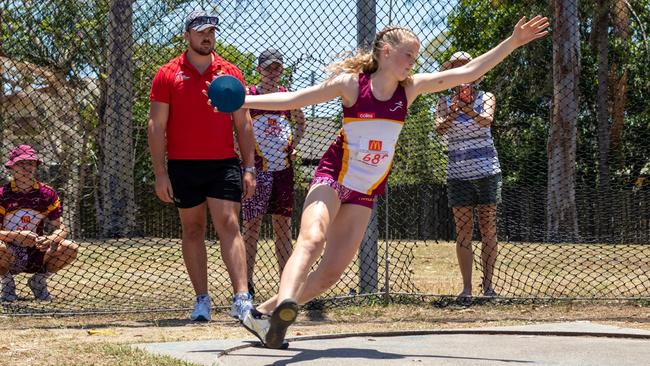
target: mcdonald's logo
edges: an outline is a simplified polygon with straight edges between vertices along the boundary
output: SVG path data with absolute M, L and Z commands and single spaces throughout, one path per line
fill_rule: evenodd
M 369 140 L 368 145 L 368 150 L 373 151 L 381 151 L 382 149 L 382 141 L 380 140 Z
M 277 124 L 277 120 L 274 118 L 269 118 L 268 121 L 268 126 L 276 126 Z
M 21 217 L 21 222 L 24 223 L 30 223 L 31 221 L 31 217 L 27 215 Z

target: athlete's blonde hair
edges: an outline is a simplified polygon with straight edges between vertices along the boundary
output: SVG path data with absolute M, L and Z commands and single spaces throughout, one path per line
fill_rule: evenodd
M 380 52 L 386 44 L 395 47 L 404 42 L 409 41 L 415 41 L 419 43 L 419 40 L 416 34 L 408 28 L 399 26 L 388 26 L 377 33 L 372 44 L 372 49 L 368 51 L 363 50 L 359 50 L 352 56 L 341 61 L 332 64 L 327 67 L 326 71 L 331 78 L 344 73 L 351 73 L 355 74 L 362 73 L 366 73 L 370 74 L 377 71 Z M 410 75 L 407 79 L 401 82 L 403 84 L 410 83 L 411 79 Z

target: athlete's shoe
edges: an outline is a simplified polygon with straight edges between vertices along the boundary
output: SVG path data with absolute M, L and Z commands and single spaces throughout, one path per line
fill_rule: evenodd
M 260 312 L 253 308 L 248 312 L 246 314 L 244 318 L 241 322 L 242 326 L 258 338 L 263 345 L 265 345 L 265 338 L 270 326 L 270 317 Z
M 211 321 L 211 308 L 212 306 L 210 298 L 208 294 L 204 295 L 197 296 L 195 306 L 190 318 L 193 321 Z
M 7 302 L 12 302 L 17 300 L 16 291 L 16 286 L 14 281 L 13 274 L 7 273 L 1 277 L 1 286 L 0 301 Z
M 269 321 L 270 325 L 265 337 L 265 345 L 269 348 L 278 349 L 282 347 L 287 330 L 290 325 L 294 323 L 298 314 L 298 303 L 293 299 L 289 298 L 281 302 L 274 311 Z
M 233 317 L 241 321 L 245 318 L 246 314 L 253 308 L 252 300 L 252 296 L 247 292 L 241 292 L 233 296 L 233 302 L 230 314 Z
M 50 292 L 49 294 L 47 283 L 47 275 L 43 273 L 36 273 L 30 277 L 27 283 L 31 291 L 36 299 L 46 301 L 50 301 L 51 299 Z
M 263 346 L 266 346 L 265 342 L 268 331 L 270 327 L 270 316 L 261 313 L 254 308 L 247 312 L 241 323 L 243 327 L 258 338 Z M 286 349 L 290 346 L 288 342 L 284 341 L 279 349 Z

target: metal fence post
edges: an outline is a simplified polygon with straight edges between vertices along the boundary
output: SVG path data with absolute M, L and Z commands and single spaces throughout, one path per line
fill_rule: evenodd
M 359 293 L 376 293 L 378 289 L 378 241 L 379 233 L 378 210 L 376 206 L 375 206 L 372 211 L 371 217 L 363 240 L 361 244 L 358 256 L 359 260 Z
M 359 256 L 359 293 L 375 293 L 378 289 L 378 252 L 377 243 L 379 235 L 378 209 L 374 206 L 371 216 L 365 235 L 360 247 Z M 376 32 L 376 0 L 357 0 L 357 47 L 360 49 L 368 49 L 372 43 Z
M 390 273 L 389 268 L 390 264 L 389 245 L 389 188 L 387 183 L 386 188 L 385 197 L 385 216 L 384 214 L 385 221 L 384 256 L 384 293 L 383 297 L 386 304 L 390 299 Z

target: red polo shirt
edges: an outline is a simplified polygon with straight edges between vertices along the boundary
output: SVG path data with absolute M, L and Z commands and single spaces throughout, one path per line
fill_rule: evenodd
M 211 81 L 215 75 L 226 74 L 234 76 L 244 84 L 242 73 L 237 67 L 223 59 L 213 52 L 213 61 L 206 71 L 202 74 L 188 61 L 185 53 L 167 63 L 160 68 L 153 79 L 149 101 L 169 104 L 169 116 L 166 129 L 167 149 L 167 157 L 171 160 L 211 160 L 232 158 L 237 156 L 234 145 L 231 114 L 223 113 L 215 113 L 207 103 L 207 98 L 201 92 L 206 89 L 205 81 Z

